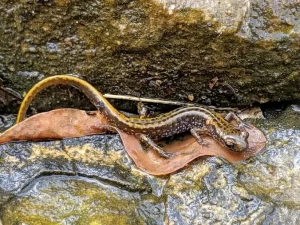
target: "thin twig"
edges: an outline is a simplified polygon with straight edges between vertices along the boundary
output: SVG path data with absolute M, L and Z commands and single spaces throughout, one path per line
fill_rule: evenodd
M 118 99 L 134 101 L 142 102 L 155 103 L 172 105 L 185 106 L 199 106 L 206 107 L 203 105 L 202 105 L 194 103 L 187 103 L 175 101 L 163 100 L 159 99 L 143 98 L 125 95 L 124 95 L 105 94 L 104 93 L 104 97 L 111 99 Z M 236 108 L 225 107 L 223 108 L 218 108 L 214 106 L 207 106 L 205 106 L 210 108 L 219 111 L 238 111 L 238 109 Z

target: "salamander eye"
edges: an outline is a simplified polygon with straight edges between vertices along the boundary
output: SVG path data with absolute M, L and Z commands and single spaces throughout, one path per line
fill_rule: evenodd
M 226 147 L 231 148 L 235 147 L 234 146 L 234 143 L 231 141 L 227 141 L 225 142 L 226 146 Z

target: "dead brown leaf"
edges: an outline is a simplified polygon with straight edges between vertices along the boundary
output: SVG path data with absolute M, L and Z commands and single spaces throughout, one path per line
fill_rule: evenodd
M 38 140 L 61 139 L 65 138 L 78 137 L 87 135 L 105 133 L 106 128 L 101 129 L 101 126 L 108 124 L 105 118 L 98 111 L 92 112 L 87 112 L 82 110 L 72 109 L 57 109 L 51 111 L 37 114 L 15 125 L 0 135 L 0 143 L 23 140 Z
M 200 145 L 191 135 L 186 135 L 182 141 L 175 141 L 163 147 L 165 151 L 171 153 L 180 153 L 170 159 L 162 158 L 152 149 L 144 150 L 141 145 L 138 139 L 121 131 L 119 131 L 124 145 L 127 152 L 134 161 L 138 168 L 152 175 L 164 175 L 172 173 L 186 166 L 190 162 L 195 159 L 202 156 L 219 156 L 224 158 L 230 162 L 235 162 L 247 159 L 255 154 L 264 148 L 266 141 L 264 134 L 259 130 L 253 126 L 248 130 L 249 134 L 249 149 L 240 153 L 230 151 L 226 149 L 220 144 L 212 138 L 207 136 L 202 138 L 210 144 L 207 146 Z

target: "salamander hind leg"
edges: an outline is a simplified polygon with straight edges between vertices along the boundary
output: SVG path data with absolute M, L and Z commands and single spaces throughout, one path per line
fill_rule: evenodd
M 204 128 L 192 128 L 190 131 L 190 132 L 196 139 L 200 145 L 208 146 L 209 144 L 208 142 L 203 140 L 200 135 L 202 134 L 206 134 L 207 132 L 208 131 Z
M 149 137 L 147 135 L 141 134 L 140 136 L 140 140 L 144 143 L 152 148 L 161 156 L 165 158 L 171 158 L 177 154 L 173 153 L 167 153 L 160 147 Z

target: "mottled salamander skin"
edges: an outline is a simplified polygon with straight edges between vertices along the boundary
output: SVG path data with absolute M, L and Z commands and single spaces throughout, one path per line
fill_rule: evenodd
M 244 151 L 248 146 L 248 134 L 244 128 L 240 128 L 230 123 L 219 114 L 212 110 L 206 107 L 182 107 L 156 117 L 150 118 L 133 118 L 127 117 L 114 108 L 102 94 L 90 84 L 85 81 L 75 77 L 67 75 L 57 75 L 46 78 L 35 85 L 26 95 L 20 107 L 16 123 L 21 122 L 24 118 L 29 105 L 35 96 L 42 90 L 50 86 L 60 84 L 71 85 L 81 90 L 99 110 L 103 111 L 110 123 L 120 129 L 130 134 L 143 134 L 152 139 L 158 139 L 187 131 L 191 131 L 195 130 L 199 135 L 204 134 L 210 135 L 228 149 L 236 152 Z M 198 141 L 203 144 L 203 142 L 200 136 L 194 134 Z

